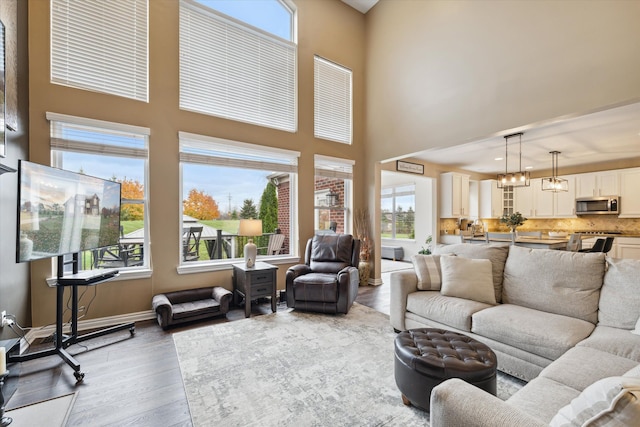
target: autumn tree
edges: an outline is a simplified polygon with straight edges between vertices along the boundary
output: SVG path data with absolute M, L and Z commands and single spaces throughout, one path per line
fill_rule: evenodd
M 183 214 L 202 220 L 209 220 L 218 218 L 220 214 L 216 201 L 209 195 L 203 191 L 199 191 L 194 188 L 189 191 L 189 194 L 187 199 L 183 201 Z
M 271 233 L 275 231 L 278 225 L 278 203 L 276 191 L 276 187 L 272 182 L 268 182 L 261 197 L 259 217 L 262 221 L 264 233 Z
M 121 199 L 141 200 L 140 201 L 144 200 L 144 185 L 137 180 L 125 178 L 119 181 L 121 184 Z M 138 220 L 142 220 L 144 215 L 144 209 L 143 204 L 134 204 L 124 202 L 121 207 L 121 219 L 125 221 Z
M 258 214 L 257 209 L 252 199 L 245 199 L 242 206 L 239 216 L 242 219 L 254 219 L 258 217 Z

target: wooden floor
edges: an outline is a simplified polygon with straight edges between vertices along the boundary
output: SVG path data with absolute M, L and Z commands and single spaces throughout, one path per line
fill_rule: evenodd
M 77 397 L 69 419 L 68 426 L 191 426 L 190 415 L 172 337 L 173 333 L 202 326 L 244 319 L 244 308 L 234 307 L 225 317 L 200 322 L 163 331 L 155 321 L 136 322 L 136 334 L 132 338 L 127 330 L 90 340 L 72 346 L 67 349 L 79 362 L 86 376 L 82 383 L 77 385 L 72 370 L 57 355 L 7 366 L 12 375 L 4 388 L 16 390 L 5 406 L 10 409 L 75 392 Z M 360 287 L 356 301 L 385 313 L 389 314 L 389 281 L 381 286 Z M 252 315 L 271 314 L 270 303 L 252 304 Z M 286 303 L 278 303 L 278 310 L 287 310 Z

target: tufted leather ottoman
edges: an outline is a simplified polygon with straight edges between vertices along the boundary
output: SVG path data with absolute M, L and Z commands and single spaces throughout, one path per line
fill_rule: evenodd
M 433 387 L 450 378 L 460 378 L 494 395 L 496 394 L 496 357 L 493 351 L 487 346 L 465 335 L 441 329 L 424 328 L 402 331 L 395 337 L 395 361 L 394 370 L 396 383 L 402 394 L 403 402 L 407 405 L 411 404 L 428 411 L 430 402 L 430 394 Z

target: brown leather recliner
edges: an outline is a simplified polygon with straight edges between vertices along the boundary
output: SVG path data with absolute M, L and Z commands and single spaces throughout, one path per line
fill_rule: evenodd
M 347 234 L 324 234 L 315 236 L 307 242 L 305 253 L 305 264 L 300 264 L 290 267 L 286 273 L 286 298 L 288 307 L 304 310 L 328 313 L 347 313 L 355 300 L 358 292 L 359 282 L 359 274 L 357 266 L 359 261 L 360 241 Z

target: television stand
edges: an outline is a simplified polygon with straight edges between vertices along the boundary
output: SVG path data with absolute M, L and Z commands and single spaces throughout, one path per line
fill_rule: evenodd
M 54 340 L 55 347 L 25 354 L 9 355 L 8 362 L 22 362 L 53 355 L 57 355 L 65 361 L 68 365 L 74 369 L 74 375 L 78 384 L 83 381 L 85 374 L 81 372 L 79 363 L 66 349 L 71 345 L 108 334 L 128 329 L 132 337 L 135 333 L 135 323 L 126 323 L 101 329 L 82 335 L 78 335 L 78 286 L 94 286 L 112 279 L 118 275 L 117 270 L 100 271 L 96 276 L 84 273 L 78 274 L 78 254 L 73 254 L 73 260 L 65 263 L 63 255 L 58 257 L 58 278 L 56 286 L 56 330 Z M 71 330 L 69 335 L 63 334 L 63 316 L 65 308 L 64 299 L 64 291 L 66 287 L 71 288 L 72 296 L 72 307 Z M 73 263 L 74 274 L 67 278 L 63 277 L 64 264 Z

